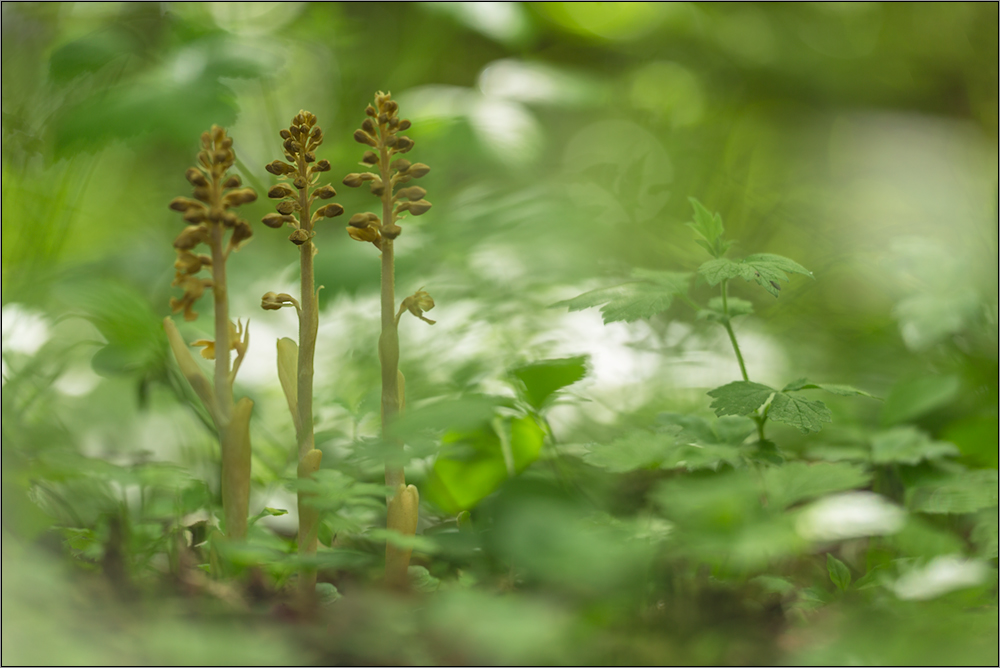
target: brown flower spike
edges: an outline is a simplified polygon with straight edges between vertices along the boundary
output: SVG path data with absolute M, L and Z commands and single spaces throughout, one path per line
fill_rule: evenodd
M 301 303 L 288 294 L 269 292 L 262 296 L 261 307 L 266 310 L 277 310 L 286 306 L 295 306 L 299 321 L 299 342 L 284 338 L 278 341 L 278 372 L 296 430 L 299 479 L 311 478 L 320 466 L 323 452 L 315 448 L 312 407 L 315 347 L 318 329 L 318 302 L 313 269 L 315 227 L 320 221 L 342 215 L 344 208 L 338 203 L 322 204 L 313 211 L 313 205 L 337 196 L 331 185 L 317 185 L 321 173 L 331 170 L 328 160 L 316 160 L 315 150 L 323 143 L 324 135 L 314 114 L 302 109 L 293 119 L 288 128 L 280 131 L 285 160 L 276 160 L 265 167 L 283 182 L 271 187 L 268 193 L 269 198 L 277 200 L 276 212 L 263 217 L 264 224 L 275 229 L 288 225 L 294 229 L 288 238 L 299 249 L 301 273 Z M 298 541 L 299 553 L 306 556 L 315 554 L 318 546 L 319 511 L 310 503 L 309 493 L 300 491 L 298 497 L 299 528 Z M 315 596 L 316 572 L 307 568 L 300 575 L 300 588 L 305 604 L 311 604 Z
M 366 110 L 367 117 L 354 134 L 354 140 L 371 149 L 364 151 L 361 164 L 378 170 L 347 174 L 342 183 L 350 187 L 360 187 L 367 183 L 371 193 L 382 201 L 381 217 L 373 213 L 357 213 L 350 218 L 347 230 L 352 239 L 373 244 L 381 253 L 381 332 L 379 343 L 382 385 L 381 410 L 383 437 L 388 439 L 390 425 L 405 405 L 404 380 L 398 368 L 399 354 L 398 323 L 404 310 L 430 324 L 435 324 L 422 314 L 434 306 L 433 298 L 422 290 L 404 300 L 397 311 L 394 292 L 394 244 L 404 230 L 399 224 L 407 214 L 419 216 L 431 209 L 431 203 L 425 200 L 426 189 L 408 183 L 429 173 L 429 166 L 398 157 L 411 151 L 414 141 L 401 133 L 410 128 L 411 121 L 399 118 L 398 105 L 389 94 L 379 92 Z M 414 485 L 406 485 L 404 467 L 389 459 L 385 467 L 385 480 L 392 493 L 387 505 L 387 528 L 412 536 L 417 528 L 419 495 Z M 410 551 L 387 542 L 386 551 L 386 582 L 393 587 L 406 587 Z M 402 451 L 402 444 L 396 443 L 397 450 Z
M 250 478 L 249 421 L 253 403 L 245 397 L 234 403 L 232 386 L 249 344 L 248 326 L 229 320 L 226 271 L 225 266 L 230 254 L 252 237 L 252 231 L 247 221 L 239 217 L 233 209 L 258 199 L 254 190 L 242 187 L 239 176 L 227 174 L 235 162 L 232 140 L 223 128 L 215 126 L 202 135 L 197 165 L 188 169 L 185 176 L 193 187 L 193 198 L 177 197 L 170 204 L 170 208 L 181 213 L 186 226 L 173 242 L 176 253 L 174 286 L 184 289 L 183 297 L 170 299 L 170 306 L 174 313 L 183 311 L 185 320 L 193 320 L 198 317 L 192 306 L 209 288 L 213 295 L 215 340 L 200 339 L 191 345 L 202 348 L 202 357 L 214 361 L 214 377 L 211 383 L 195 362 L 173 321 L 166 317 L 164 325 L 171 348 L 183 373 L 211 415 L 219 435 L 222 452 L 222 490 L 226 536 L 233 539 L 242 539 L 246 536 Z M 208 246 L 210 254 L 199 254 L 193 251 L 202 244 Z M 199 275 L 203 269 L 211 270 L 211 279 Z M 237 353 L 234 361 L 229 353 L 234 349 Z

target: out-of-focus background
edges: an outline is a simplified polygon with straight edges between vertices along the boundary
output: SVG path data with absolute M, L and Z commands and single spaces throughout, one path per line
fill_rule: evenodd
M 166 611 L 145 597 L 145 622 L 127 606 L 91 615 L 88 600 L 104 591 L 90 578 L 116 558 L 108 508 L 184 505 L 183 493 L 213 495 L 218 474 L 214 439 L 187 402 L 161 331 L 174 277 L 172 241 L 183 224 L 166 203 L 190 191 L 183 172 L 194 163 L 200 133 L 218 123 L 234 137 L 238 173 L 262 198 L 240 210 L 254 225 L 254 239 L 229 261 L 231 315 L 250 321 L 251 345 L 237 392 L 255 399 L 253 511 L 295 507 L 284 481 L 291 474 L 293 431 L 274 371 L 276 337 L 297 335 L 293 313 L 258 308 L 264 292 L 297 292 L 297 253 L 284 234 L 257 223 L 271 208 L 263 193 L 275 182 L 263 165 L 282 156 L 279 132 L 301 108 L 315 113 L 327 139 L 320 150 L 347 213 L 375 209 L 370 193 L 341 186 L 364 149 L 351 138 L 376 90 L 390 91 L 412 123 L 413 159 L 428 164 L 429 213 L 407 221 L 397 247 L 397 293 L 430 292 L 435 326 L 403 320 L 401 360 L 411 404 L 461 396 L 513 396 L 510 370 L 538 360 L 587 355 L 587 373 L 547 413 L 565 458 L 651 422 L 663 411 L 710 415 L 705 391 L 740 377 L 725 334 L 679 303 L 647 322 L 603 324 L 598 310 L 569 313 L 551 304 L 621 280 L 634 268 L 694 271 L 704 258 L 689 228 L 692 196 L 722 215 L 735 257 L 766 251 L 794 258 L 816 276 L 793 278 L 777 299 L 741 283 L 732 293 L 753 301 L 757 314 L 736 325 L 751 377 L 779 387 L 797 378 L 855 385 L 885 400 L 832 399 L 834 424 L 817 437 L 778 427 L 775 438 L 791 451 L 854 446 L 874 430 L 905 426 L 956 445 L 962 466 L 988 471 L 997 467 L 998 9 L 996 3 L 414 3 L 4 3 L 2 10 L 2 204 L 4 660 L 17 663 L 578 662 L 730 663 L 975 662 L 983 656 L 977 629 L 932 606 L 879 618 L 865 605 L 839 607 L 811 626 L 767 634 L 768 616 L 750 604 L 705 603 L 682 639 L 656 626 L 657 594 L 613 547 L 564 542 L 553 558 L 604 564 L 568 569 L 593 585 L 563 588 L 564 567 L 538 561 L 538 542 L 487 547 L 497 571 L 510 567 L 511 594 L 498 598 L 472 586 L 440 595 L 418 634 L 398 600 L 347 596 L 339 602 L 362 619 L 384 619 L 402 639 L 390 653 L 369 652 L 379 633 L 373 624 L 335 631 L 341 645 L 312 642 L 290 622 L 261 614 L 243 626 L 226 610 L 200 624 L 173 598 Z M 322 310 L 316 372 L 317 438 L 330 461 L 360 480 L 378 480 L 379 461 L 359 446 L 378 431 L 378 252 L 349 238 L 339 218 L 318 229 L 316 267 Z M 158 524 L 137 522 L 131 534 L 150 554 L 129 557 L 134 570 L 159 568 Z M 533 499 L 561 522 L 548 496 L 530 487 L 507 492 L 506 517 L 519 517 L 515 499 Z M 655 531 L 652 515 L 623 485 L 616 503 Z M 587 625 L 608 629 L 646 608 L 634 633 L 590 638 Z M 532 595 L 518 598 L 518 559 L 535 564 Z M 190 341 L 212 331 L 207 297 L 199 321 L 182 327 Z M 277 535 L 294 532 L 290 514 L 260 520 Z M 419 485 L 435 461 L 430 451 L 408 469 Z M 993 629 L 995 633 L 996 489 L 992 529 Z M 919 653 L 955 637 L 936 659 Z M 702 301 L 714 293 L 702 283 L 691 294 Z M 953 534 L 970 536 L 960 520 L 950 520 Z

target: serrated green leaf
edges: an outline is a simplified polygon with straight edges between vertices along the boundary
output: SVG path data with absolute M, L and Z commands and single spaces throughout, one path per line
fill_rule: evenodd
M 917 512 L 940 514 L 944 513 L 953 514 L 971 513 L 984 509 L 998 506 L 998 476 L 997 469 L 968 471 L 953 475 L 943 481 L 930 485 L 922 485 L 909 490 L 908 499 L 910 508 Z
M 768 417 L 773 420 L 796 427 L 805 433 L 816 432 L 822 430 L 822 422 L 832 422 L 832 416 L 828 408 L 822 402 L 808 400 L 800 397 L 779 392 L 775 396 L 768 411 Z
M 825 463 L 809 464 L 802 462 L 794 462 L 785 465 L 767 469 L 764 473 L 764 482 L 769 503 L 779 508 L 785 508 L 801 501 L 819 497 L 831 493 L 855 489 L 867 486 L 871 480 L 871 475 L 862 466 L 846 463 Z
M 565 300 L 552 305 L 552 307 L 565 307 L 572 311 L 578 311 L 593 307 L 601 306 L 601 312 L 605 324 L 618 321 L 629 322 L 648 318 L 670 308 L 676 295 L 686 293 L 690 274 L 670 272 L 636 271 L 635 275 L 645 280 L 625 283 L 615 286 L 591 291 L 569 300 Z
M 895 463 L 915 465 L 924 460 L 931 460 L 960 454 L 957 447 L 950 443 L 935 441 L 924 433 L 912 427 L 898 427 L 876 435 L 872 440 L 872 461 L 877 464 L 888 464 Z
M 645 431 L 635 431 L 608 444 L 593 444 L 583 458 L 587 463 L 614 473 L 621 473 L 644 468 L 656 468 L 668 457 L 675 441 L 672 436 L 665 434 L 657 434 Z
M 838 384 L 825 384 L 811 383 L 805 378 L 800 378 L 790 383 L 783 388 L 781 392 L 799 391 L 813 389 L 820 389 L 839 396 L 862 396 L 875 399 L 880 399 L 866 392 L 848 385 Z
M 780 282 L 789 280 L 787 273 L 795 273 L 813 277 L 812 273 L 797 263 L 781 256 L 770 254 L 756 254 L 738 261 L 721 258 L 708 261 L 699 267 L 698 272 L 708 284 L 714 286 L 725 280 L 741 278 L 749 282 L 755 282 L 777 298 L 780 290 Z
M 717 240 L 724 232 L 724 228 L 721 216 L 717 213 L 713 214 L 695 198 L 689 196 L 689 201 L 694 209 L 694 222 L 686 224 L 697 232 L 710 246 L 714 246 Z
M 746 437 L 754 431 L 755 425 L 750 419 L 739 416 L 729 416 L 718 418 L 710 422 L 698 416 L 673 413 L 663 413 L 658 416 L 658 420 L 664 424 L 679 428 L 676 434 L 677 443 L 687 444 L 696 443 L 704 445 L 717 445 L 738 446 L 742 444 Z
M 715 399 L 710 406 L 718 416 L 731 415 L 748 415 L 762 406 L 775 391 L 774 389 L 762 384 L 746 381 L 737 381 L 711 390 L 707 394 Z
M 992 508 L 981 513 L 971 535 L 972 540 L 978 547 L 982 556 L 986 558 L 998 559 L 998 515 L 997 508 Z
M 830 553 L 827 553 L 827 569 L 831 580 L 838 589 L 845 592 L 849 587 L 851 582 L 851 576 L 849 568 L 841 561 Z
M 563 388 L 573 384 L 581 379 L 586 375 L 588 358 L 584 356 L 571 357 L 573 358 L 545 360 L 526 365 L 513 369 L 511 373 L 516 379 L 520 381 L 524 389 L 523 397 L 535 410 L 541 410 L 552 395 Z
M 948 404 L 957 397 L 961 389 L 961 380 L 956 376 L 929 376 L 899 383 L 890 390 L 883 407 L 882 423 L 887 426 L 908 421 Z

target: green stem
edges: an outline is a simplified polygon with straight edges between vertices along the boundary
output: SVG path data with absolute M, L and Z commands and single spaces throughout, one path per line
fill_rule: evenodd
M 726 330 L 738 362 L 743 380 L 749 382 L 749 379 L 744 359 L 741 352 L 736 336 L 731 324 L 731 318 L 728 306 L 728 301 L 727 288 L 728 280 L 723 280 L 721 284 L 721 293 L 724 317 L 722 324 Z M 764 426 L 767 419 L 766 409 L 762 414 L 752 417 L 757 426 L 758 437 L 760 441 L 765 441 Z

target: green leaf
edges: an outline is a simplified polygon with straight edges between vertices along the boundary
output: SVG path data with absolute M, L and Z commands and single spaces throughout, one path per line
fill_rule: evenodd
M 710 406 L 718 416 L 731 415 L 748 415 L 759 408 L 775 393 L 774 389 L 762 384 L 746 381 L 737 381 L 711 390 L 707 394 L 715 399 Z
M 265 507 L 257 514 L 250 518 L 249 523 L 251 525 L 255 524 L 259 520 L 267 516 L 280 516 L 288 514 L 288 511 L 284 509 L 278 509 L 269 507 Z
M 877 464 L 890 464 L 895 463 L 915 465 L 924 460 L 931 460 L 960 454 L 957 447 L 950 443 L 931 440 L 929 436 L 913 427 L 898 427 L 876 435 L 872 440 L 872 461 Z
M 961 380 L 956 376 L 930 376 L 910 381 L 902 382 L 894 386 L 887 397 L 883 408 L 882 423 L 887 426 L 911 420 L 950 403 L 956 398 L 961 388 Z
M 685 273 L 644 271 L 638 271 L 634 274 L 643 280 L 590 291 L 572 299 L 555 303 L 551 307 L 566 307 L 571 311 L 578 311 L 593 307 L 602 306 L 601 311 L 605 324 L 618 321 L 629 322 L 648 318 L 670 308 L 676 295 L 686 294 L 690 275 Z
M 769 504 L 779 508 L 785 508 L 801 501 L 818 497 L 831 493 L 860 488 L 868 485 L 872 477 L 862 466 L 846 463 L 825 463 L 809 464 L 802 462 L 793 462 L 783 466 L 768 468 L 763 475 Z
M 335 585 L 325 582 L 320 582 L 315 585 L 317 597 L 321 605 L 326 606 L 331 605 L 342 597 Z
M 982 556 L 986 558 L 998 559 L 998 515 L 997 508 L 993 508 L 980 513 L 976 524 L 973 529 L 971 537 L 973 542 L 977 545 Z
M 116 26 L 109 26 L 108 28 L 90 33 L 80 38 L 67 43 L 54 50 L 49 59 L 49 73 L 53 82 L 66 83 L 83 74 L 95 72 L 119 58 L 127 59 L 130 55 L 135 55 L 136 47 L 128 32 Z
M 673 436 L 645 431 L 635 431 L 609 444 L 593 444 L 583 458 L 587 463 L 614 473 L 622 473 L 634 470 L 656 468 L 668 458 L 675 442 Z
M 838 384 L 820 384 L 808 382 L 806 378 L 801 378 L 786 385 L 782 390 L 782 392 L 798 391 L 812 389 L 820 389 L 839 396 L 862 396 L 870 398 L 878 399 L 878 397 L 848 385 Z
M 552 395 L 563 388 L 573 384 L 581 379 L 586 375 L 588 358 L 584 355 L 571 358 L 544 360 L 513 369 L 511 373 L 522 385 L 524 390 L 523 395 L 526 401 L 537 410 L 541 410 Z
M 849 568 L 841 561 L 830 553 L 827 553 L 827 569 L 831 580 L 839 590 L 845 591 L 849 588 L 851 581 L 851 576 Z
M 731 246 L 732 242 L 723 241 L 722 236 L 725 231 L 721 217 L 718 213 L 713 214 L 698 201 L 694 198 L 688 198 L 694 209 L 695 220 L 685 224 L 696 232 L 701 238 L 695 241 L 714 257 L 721 257 Z
M 470 509 L 501 486 L 507 479 L 521 472 L 537 459 L 543 446 L 545 433 L 533 416 L 493 420 L 478 429 L 467 431 L 450 431 L 443 436 L 441 448 L 430 475 L 422 490 L 426 498 L 450 514 Z
M 718 322 L 723 322 L 726 318 L 723 302 L 721 297 L 715 297 L 708 301 L 707 307 L 698 311 L 696 317 L 699 319 L 706 319 Z M 753 305 L 750 301 L 734 297 L 729 297 L 727 303 L 730 319 L 741 316 L 752 314 L 754 311 Z
M 995 469 L 967 471 L 956 474 L 932 485 L 922 485 L 909 490 L 908 501 L 910 508 L 917 512 L 940 514 L 944 513 L 953 514 L 971 513 L 998 505 L 998 471 Z
M 779 392 L 776 393 L 768 411 L 768 417 L 773 420 L 799 428 L 804 433 L 821 431 L 823 422 L 832 422 L 832 417 L 828 408 L 821 401 L 811 401 L 800 397 Z
M 409 582 L 416 591 L 427 593 L 437 591 L 441 585 L 441 581 L 437 578 L 431 575 L 429 571 L 423 566 L 414 565 L 408 567 Z
M 723 258 L 708 261 L 699 267 L 698 272 L 708 284 L 714 286 L 725 280 L 741 278 L 749 282 L 755 282 L 777 298 L 780 290 L 780 281 L 789 281 L 788 272 L 814 277 L 812 273 L 797 263 L 787 258 L 771 254 L 756 254 L 739 261 L 735 261 Z

